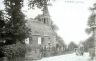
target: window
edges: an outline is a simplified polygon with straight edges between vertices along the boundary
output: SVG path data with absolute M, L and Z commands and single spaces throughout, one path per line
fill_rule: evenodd
M 29 44 L 29 38 L 26 38 L 25 41 L 26 44 Z
M 41 45 L 41 37 L 38 37 L 38 44 Z
M 46 19 L 44 17 L 44 24 L 46 24 Z

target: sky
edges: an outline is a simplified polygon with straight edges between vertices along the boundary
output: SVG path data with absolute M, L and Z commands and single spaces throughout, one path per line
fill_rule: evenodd
M 58 0 L 54 3 L 53 7 L 51 7 L 49 8 L 50 14 L 52 17 L 52 19 L 57 26 L 59 27 L 58 34 L 62 37 L 65 42 L 65 43 L 69 44 L 72 40 L 73 41 L 77 44 L 82 41 L 85 41 L 89 36 L 85 31 L 86 27 L 87 29 L 87 24 L 88 18 L 91 13 L 91 10 L 90 12 L 89 7 L 92 7 L 94 2 L 96 2 L 95 0 Z M 73 2 L 70 2 L 71 1 Z
M 86 27 L 87 29 L 87 24 L 88 18 L 91 13 L 91 10 L 90 12 L 89 7 L 92 7 L 93 3 L 96 2 L 95 0 L 57 0 L 53 2 L 52 1 L 52 6 L 48 6 L 49 11 L 51 18 L 58 27 L 59 28 L 57 32 L 59 36 L 61 36 L 66 44 L 68 44 L 72 41 L 76 43 L 77 44 L 81 41 L 82 41 L 86 40 L 89 36 L 85 31 Z M 26 0 L 24 1 L 25 5 L 22 10 L 23 10 L 23 11 L 27 17 L 28 18 L 33 18 L 39 14 L 43 13 L 41 12 L 40 9 L 37 8 L 33 10 L 32 9 L 28 9 L 27 3 L 29 2 Z M 2 0 L 0 0 L 0 7 L 1 5 L 0 9 L 4 9 L 3 8 Z

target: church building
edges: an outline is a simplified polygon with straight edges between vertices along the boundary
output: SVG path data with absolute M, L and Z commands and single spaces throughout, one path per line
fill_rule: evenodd
M 56 46 L 56 31 L 55 33 L 51 26 L 52 24 L 52 19 L 51 21 L 50 16 L 48 11 L 48 7 L 46 5 L 43 10 L 43 14 L 38 15 L 35 19 L 29 19 L 27 22 L 27 26 L 31 29 L 31 33 L 29 38 L 25 40 L 25 42 L 26 44 L 31 46 L 32 51 L 31 50 L 30 55 L 32 53 L 31 58 L 35 58 L 34 59 L 36 58 L 37 59 L 41 57 L 43 54 L 43 56 L 46 55 L 50 56 L 52 53 L 53 52 L 48 52 L 48 51 L 52 49 L 52 48 Z M 44 49 L 49 50 L 47 51 L 48 53 L 48 54 L 44 51 L 42 50 L 46 50 Z

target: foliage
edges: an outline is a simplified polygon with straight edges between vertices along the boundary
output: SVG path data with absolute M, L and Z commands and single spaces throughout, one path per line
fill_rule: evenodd
M 90 8 L 90 9 L 92 12 L 93 13 L 89 16 L 88 21 L 88 26 L 91 28 L 88 29 L 87 27 L 86 31 L 87 33 L 91 33 L 92 30 L 93 32 L 92 26 L 96 26 L 95 21 L 96 17 L 95 19 L 96 15 L 96 14 L 94 10 L 96 10 L 96 3 L 95 3 L 93 8 Z
M 5 26 L 4 15 L 3 11 L 0 11 L 0 43 L 1 41 L 0 46 L 4 44 L 2 39 L 2 35 L 4 31 L 3 30 Z
M 29 5 L 27 5 L 31 8 L 37 7 L 41 9 L 42 7 L 43 9 L 45 5 L 51 5 L 50 1 L 55 1 L 53 0 L 29 0 Z
M 61 37 L 57 35 L 56 40 L 56 47 L 54 47 L 53 46 L 52 51 L 54 51 L 53 55 L 57 55 L 63 53 L 64 53 L 64 52 L 66 49 L 66 43 L 65 45 L 64 41 Z M 59 52 L 58 50 L 59 48 Z
M 5 22 L 3 16 L 4 18 L 4 14 L 3 11 L 0 11 L 0 29 L 1 29 L 5 26 Z M 1 33 L 1 32 L 0 31 L 0 33 Z
M 52 24 L 51 27 L 54 31 L 59 29 L 58 28 L 55 24 L 54 24 Z
M 10 39 L 16 41 L 14 42 L 18 41 L 22 41 L 29 36 L 29 30 L 27 26 L 26 28 L 26 22 L 25 17 L 21 10 L 21 9 L 23 6 L 23 0 L 4 0 L 5 8 L 6 6 L 6 11 L 8 15 L 8 20 L 7 18 L 8 21 L 5 27 L 5 31 L 4 29 L 5 33 L 5 35 L 8 35 L 6 36 L 4 37 L 8 37 L 9 36 Z
M 45 6 L 46 4 L 47 6 L 47 2 L 51 0 L 29 0 L 29 6 L 32 8 L 35 6 L 39 8 L 41 8 Z
M 88 34 L 92 33 L 93 29 L 94 28 L 86 28 L 85 32 Z
M 94 38 L 92 36 L 90 37 L 86 40 L 85 41 L 83 44 L 85 49 L 85 51 L 89 51 L 87 50 L 94 47 Z
M 86 31 L 89 35 L 92 31 L 96 31 L 96 30 L 93 29 L 95 29 L 94 26 L 96 26 L 96 14 L 94 10 L 96 10 L 96 3 L 92 6 L 94 7 L 89 9 L 93 12 L 92 13 L 89 17 L 88 20 L 88 24 L 89 28 L 86 29 Z M 85 51 L 88 51 L 89 48 L 93 48 L 94 46 L 94 32 L 93 35 L 87 39 L 84 43 Z
M 19 43 L 15 43 L 17 44 L 7 45 L 0 47 L 0 50 L 4 55 L 5 56 L 9 58 L 16 57 L 21 57 L 25 56 L 26 49 L 28 48 L 25 44 Z
M 74 42 L 71 42 L 68 46 L 68 50 L 70 51 L 74 51 L 74 49 L 78 47 Z
M 57 36 L 56 39 L 58 44 L 57 47 L 65 47 L 66 49 L 66 44 L 65 44 L 63 39 L 59 36 Z
M 0 19 L 2 19 L 3 12 L 1 10 L 0 13 Z
M 90 26 L 90 27 L 94 25 L 95 23 L 95 19 L 96 15 L 92 13 L 89 18 L 88 22 L 88 26 Z

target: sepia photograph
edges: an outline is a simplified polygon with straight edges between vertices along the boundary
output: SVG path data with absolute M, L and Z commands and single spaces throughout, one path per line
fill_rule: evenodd
M 96 61 L 96 0 L 0 0 L 0 61 Z

